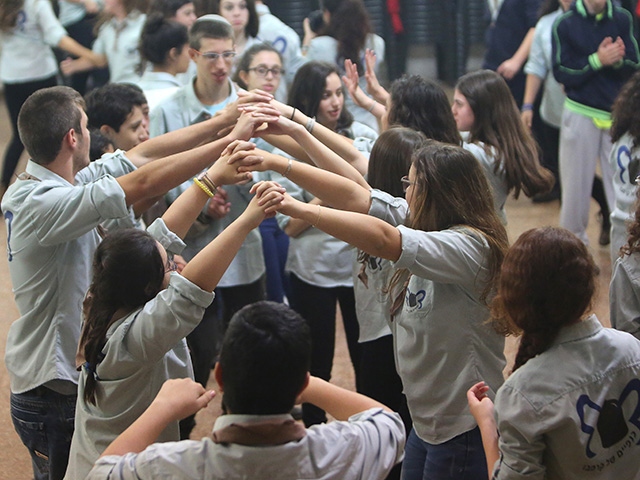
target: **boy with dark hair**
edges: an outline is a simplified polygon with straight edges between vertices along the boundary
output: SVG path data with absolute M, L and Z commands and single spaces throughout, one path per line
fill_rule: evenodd
M 401 458 L 405 439 L 404 428 L 398 414 L 372 399 L 309 376 L 311 342 L 308 327 L 304 319 L 284 304 L 259 302 L 243 308 L 235 314 L 226 333 L 220 357 L 214 372 L 228 413 L 216 419 L 211 439 L 150 445 L 168 423 L 203 408 L 214 395 L 198 384 L 186 379 L 167 381 L 149 409 L 107 448 L 87 478 L 136 479 L 156 478 L 158 472 L 171 472 L 172 478 L 183 479 L 223 479 L 238 478 L 337 479 L 382 479 Z M 289 412 L 296 401 L 310 402 L 329 412 L 337 421 L 305 429 L 303 425 L 294 421 Z
M 147 99 L 141 89 L 135 85 L 122 83 L 111 83 L 90 92 L 86 97 L 86 111 L 88 118 L 88 127 L 99 131 L 112 142 L 116 149 L 129 150 L 149 138 L 149 128 Z

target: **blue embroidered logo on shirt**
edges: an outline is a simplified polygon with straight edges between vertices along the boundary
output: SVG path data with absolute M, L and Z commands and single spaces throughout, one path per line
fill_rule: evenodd
M 408 288 L 407 289 L 405 299 L 406 306 L 408 311 L 413 311 L 417 310 L 422 309 L 423 305 L 423 301 L 425 298 L 426 294 L 425 290 L 420 290 L 414 293 Z
M 618 399 L 607 399 L 600 405 L 592 400 L 586 394 L 579 396 L 576 406 L 581 425 L 581 429 L 588 437 L 585 453 L 588 458 L 593 458 L 602 451 L 620 443 L 626 438 L 627 440 L 618 447 L 614 455 L 600 465 L 584 465 L 585 470 L 600 469 L 616 462 L 614 457 L 621 458 L 629 446 L 634 444 L 639 446 L 638 431 L 634 430 L 630 432 L 628 423 L 640 430 L 640 379 L 632 379 L 625 387 Z M 634 409 L 629 418 L 625 418 L 625 414 L 622 407 L 628 399 Z M 597 432 L 602 449 L 595 445 L 594 438 Z

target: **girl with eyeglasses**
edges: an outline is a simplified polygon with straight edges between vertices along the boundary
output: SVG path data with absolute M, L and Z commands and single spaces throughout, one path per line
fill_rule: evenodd
M 596 284 L 596 265 L 587 248 L 579 238 L 565 229 L 546 227 L 524 232 L 508 251 L 502 265 L 496 295 L 491 306 L 493 321 L 501 331 L 521 335 L 513 371 L 495 395 L 495 410 L 484 383 L 475 384 L 467 393 L 470 409 L 482 431 L 490 475 L 482 478 L 502 480 L 520 478 L 553 479 L 604 479 L 637 478 L 640 465 L 638 457 L 638 399 L 640 392 L 640 341 L 627 333 L 603 327 L 591 310 Z
M 347 178 L 297 162 L 290 164 L 282 157 L 266 153 L 264 163 L 258 167 L 286 173 L 288 178 L 333 208 L 302 202 L 287 194 L 276 210 L 295 219 L 311 224 L 314 228 L 357 247 L 371 256 L 393 262 L 388 282 L 383 290 L 385 305 L 389 313 L 396 363 L 414 425 L 406 446 L 402 478 L 409 480 L 438 478 L 477 479 L 487 476 L 486 461 L 477 424 L 467 409 L 466 390 L 484 378 L 494 393 L 502 383 L 504 338 L 486 324 L 489 314 L 488 304 L 495 288 L 501 263 L 508 246 L 507 234 L 494 208 L 491 189 L 481 166 L 472 154 L 457 146 L 428 141 L 413 154 L 405 185 L 407 198 L 396 197 Z M 278 123 L 288 122 L 281 117 Z
M 104 449 L 147 408 L 165 381 L 170 378 L 193 377 L 193 369 L 185 338 L 199 323 L 206 307 L 213 301 L 213 290 L 236 254 L 247 234 L 264 219 L 265 204 L 259 205 L 255 196 L 242 215 L 198 253 L 178 274 L 168 251 L 178 253 L 184 245 L 182 239 L 218 185 L 235 183 L 247 179 L 247 174 L 237 174 L 238 162 L 257 161 L 252 152 L 240 151 L 230 156 L 222 157 L 169 207 L 164 216 L 149 227 L 149 232 L 127 229 L 108 234 L 96 250 L 93 262 L 93 278 L 84 302 L 84 322 L 78 350 L 77 364 L 81 370 L 74 432 L 66 478 L 84 478 Z M 160 441 L 179 441 L 178 421 L 160 433 Z M 257 190 L 268 203 L 272 197 L 265 185 Z
M 282 58 L 279 52 L 266 43 L 257 43 L 248 48 L 240 59 L 236 73 L 233 79 L 238 86 L 246 90 L 259 89 L 275 95 L 283 78 Z M 267 218 L 259 226 L 260 231 L 266 271 L 266 293 L 269 300 L 283 303 L 285 296 L 290 297 L 289 279 L 285 269 L 289 244 L 289 238 L 278 225 L 276 218 Z M 251 140 L 260 148 L 267 151 L 272 151 L 275 147 L 258 137 Z M 271 178 L 268 171 L 257 175 L 256 179 L 267 180 Z

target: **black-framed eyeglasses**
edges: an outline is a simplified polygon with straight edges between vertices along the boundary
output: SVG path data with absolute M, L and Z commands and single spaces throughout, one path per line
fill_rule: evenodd
M 254 71 L 260 77 L 266 77 L 270 72 L 274 78 L 279 78 L 285 72 L 284 69 L 277 67 L 269 68 L 262 65 L 256 67 L 248 68 L 247 71 Z
M 409 176 L 403 176 L 400 180 L 402 185 L 403 191 L 404 192 L 406 193 L 409 187 L 415 184 L 415 182 L 411 182 L 408 177 Z
M 195 49 L 193 49 L 196 53 L 202 56 L 207 60 L 211 62 L 215 62 L 221 57 L 228 62 L 232 60 L 236 55 L 236 51 L 226 51 L 221 53 L 215 52 L 201 52 Z
M 168 257 L 166 266 L 165 273 L 170 273 L 176 271 L 178 267 L 172 256 L 170 257 Z

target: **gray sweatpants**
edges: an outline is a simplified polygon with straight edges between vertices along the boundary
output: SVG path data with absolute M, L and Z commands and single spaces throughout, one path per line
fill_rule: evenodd
M 597 128 L 592 119 L 586 116 L 572 112 L 565 108 L 563 113 L 560 137 L 559 158 L 559 164 L 562 194 L 562 199 L 560 217 L 560 226 L 567 229 L 577 235 L 584 243 L 588 244 L 586 229 L 588 224 L 590 203 L 592 186 L 598 160 L 600 164 L 606 199 L 611 211 L 614 206 L 614 196 L 612 179 L 613 173 L 608 160 L 612 146 L 609 131 Z

